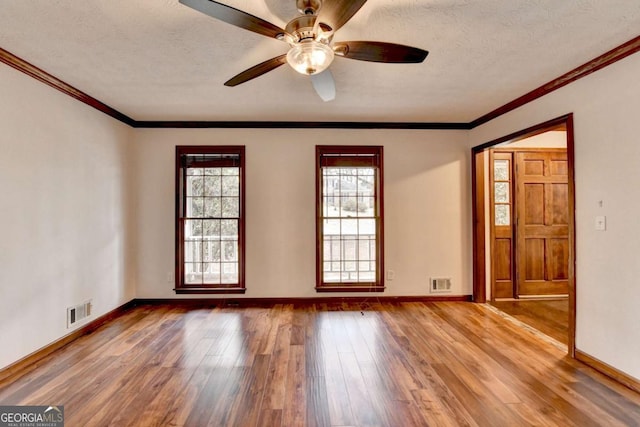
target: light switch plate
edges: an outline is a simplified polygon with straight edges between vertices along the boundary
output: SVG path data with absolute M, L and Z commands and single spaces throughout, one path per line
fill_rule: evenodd
M 595 230 L 600 231 L 605 231 L 606 229 L 606 216 L 596 216 L 595 221 Z

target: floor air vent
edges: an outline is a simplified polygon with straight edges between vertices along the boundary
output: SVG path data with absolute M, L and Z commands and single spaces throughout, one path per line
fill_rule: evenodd
M 74 306 L 67 308 L 67 327 L 69 328 L 91 315 L 91 311 L 92 305 L 90 300 L 79 305 Z
M 430 278 L 430 293 L 444 293 L 451 292 L 451 278 Z

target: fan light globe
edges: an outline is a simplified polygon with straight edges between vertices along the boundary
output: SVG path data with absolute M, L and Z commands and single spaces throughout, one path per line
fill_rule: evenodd
M 326 44 L 310 39 L 296 44 L 291 48 L 287 54 L 287 62 L 293 69 L 302 74 L 309 75 L 317 74 L 328 68 L 334 58 L 334 53 L 332 48 Z

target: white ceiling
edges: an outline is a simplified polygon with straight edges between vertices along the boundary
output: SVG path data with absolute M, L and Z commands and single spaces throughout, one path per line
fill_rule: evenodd
M 381 64 L 337 58 L 331 67 L 337 86 L 337 98 L 330 103 L 320 101 L 307 78 L 284 66 L 234 88 L 222 86 L 226 80 L 251 66 L 287 51 L 287 45 L 214 19 L 171 0 L 0 0 L 0 46 L 136 120 L 175 120 L 469 122 L 621 44 L 637 36 L 640 28 L 640 0 L 369 0 L 353 18 L 337 32 L 334 41 L 362 40 L 383 41 L 421 47 L 431 53 L 423 64 Z M 296 13 L 295 0 L 227 0 L 223 2 L 283 27 Z

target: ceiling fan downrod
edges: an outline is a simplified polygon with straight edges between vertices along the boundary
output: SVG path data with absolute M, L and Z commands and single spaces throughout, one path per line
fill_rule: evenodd
M 321 0 L 296 0 L 296 5 L 299 12 L 304 15 L 316 15 L 322 4 Z

